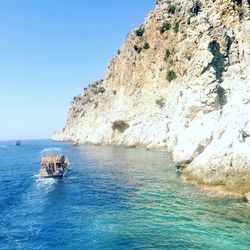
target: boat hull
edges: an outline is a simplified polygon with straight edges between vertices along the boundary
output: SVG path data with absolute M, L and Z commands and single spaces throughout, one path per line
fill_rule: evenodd
M 46 174 L 42 173 L 40 174 L 41 178 L 59 178 L 60 179 L 65 177 L 67 173 L 67 168 L 63 173 L 59 174 Z

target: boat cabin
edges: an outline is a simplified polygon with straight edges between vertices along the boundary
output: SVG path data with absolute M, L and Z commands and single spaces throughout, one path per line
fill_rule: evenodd
M 68 164 L 68 161 L 63 154 L 55 155 L 49 155 L 42 157 L 41 166 L 41 173 L 42 177 L 55 177 L 59 176 L 64 175 L 65 172 Z

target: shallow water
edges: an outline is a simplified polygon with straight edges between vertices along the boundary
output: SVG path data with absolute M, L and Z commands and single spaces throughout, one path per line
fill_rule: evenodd
M 21 146 L 12 146 L 10 142 L 0 143 L 0 249 L 250 249 L 250 205 L 239 201 L 207 197 L 192 186 L 181 182 L 180 176 L 166 154 L 162 152 L 151 152 L 140 149 L 129 149 L 109 147 L 96 147 L 92 146 L 78 147 L 68 144 L 61 144 L 50 141 L 24 141 Z M 62 147 L 71 162 L 71 169 L 65 180 L 39 179 L 40 159 L 40 152 L 47 147 Z

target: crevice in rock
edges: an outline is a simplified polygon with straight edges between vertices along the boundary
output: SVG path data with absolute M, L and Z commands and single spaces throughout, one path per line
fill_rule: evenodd
M 245 131 L 246 130 L 241 130 L 240 133 L 240 142 L 245 142 L 246 138 L 249 137 L 250 137 L 250 134 Z
M 220 51 L 220 45 L 217 41 L 213 41 L 209 44 L 208 48 L 210 52 L 211 52 L 213 56 L 213 60 L 211 61 L 210 66 L 214 67 L 216 78 L 220 83 L 222 82 L 222 78 L 224 70 L 225 59 L 223 55 Z
M 216 102 L 217 106 L 222 106 L 226 104 L 227 102 L 226 92 L 225 90 L 222 86 L 218 85 L 216 87 L 216 91 L 217 95 Z
M 227 43 L 226 47 L 227 45 L 226 49 L 227 47 L 227 52 L 225 58 L 228 59 L 227 67 L 230 63 L 230 57 L 229 59 L 230 50 L 234 41 L 234 39 L 230 38 L 232 37 L 227 36 Z
M 213 56 L 213 60 L 211 62 L 209 66 L 211 66 L 214 68 L 215 72 L 216 80 L 220 83 L 215 87 L 215 92 L 217 95 L 215 103 L 217 107 L 218 108 L 219 108 L 227 103 L 226 90 L 220 85 L 223 81 L 223 73 L 225 69 L 225 63 L 228 58 L 229 53 L 232 45 L 232 39 L 229 37 L 227 37 L 227 52 L 225 56 L 220 52 L 220 45 L 217 41 L 213 41 L 209 44 L 208 48 L 210 52 L 211 52 Z

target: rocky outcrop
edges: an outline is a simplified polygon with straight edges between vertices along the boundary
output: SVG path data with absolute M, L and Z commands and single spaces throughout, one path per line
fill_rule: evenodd
M 91 84 L 79 96 L 75 97 L 70 109 L 66 126 L 63 130 L 55 133 L 53 139 L 81 143 L 108 144 L 126 146 L 136 146 L 141 145 L 150 148 L 163 148 L 172 153 L 174 160 L 182 170 L 186 179 L 195 181 L 200 184 L 216 185 L 228 191 L 246 194 L 250 192 L 250 51 L 250 10 L 249 1 L 214 0 L 187 1 L 183 0 L 158 0 L 155 11 L 150 13 L 143 24 L 137 29 L 130 33 L 125 43 L 111 62 L 104 80 L 98 81 Z

